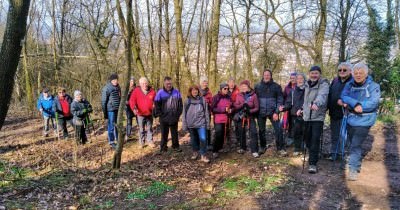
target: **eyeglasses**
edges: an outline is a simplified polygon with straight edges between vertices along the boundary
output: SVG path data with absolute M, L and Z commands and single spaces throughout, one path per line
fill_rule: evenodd
M 224 90 L 228 90 L 228 88 L 221 88 Z
M 347 69 L 338 69 L 338 72 L 347 72 Z

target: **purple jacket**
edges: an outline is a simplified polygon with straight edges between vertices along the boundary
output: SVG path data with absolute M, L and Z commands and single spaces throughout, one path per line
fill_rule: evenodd
M 155 107 L 155 115 L 156 117 L 160 117 L 160 121 L 163 122 L 167 122 L 173 124 L 178 122 L 183 110 L 183 105 L 181 95 L 179 91 L 173 88 L 171 91 L 166 91 L 165 89 L 161 89 L 158 91 L 154 100 L 156 106 Z
M 259 103 L 257 95 L 256 95 L 254 90 L 249 91 L 251 92 L 246 93 L 242 93 L 238 94 L 235 102 L 233 105 L 236 113 L 243 109 L 244 104 L 247 103 L 249 106 L 250 110 L 250 114 L 251 116 L 255 116 L 258 113 L 259 109 Z
M 227 107 L 231 108 L 232 106 L 232 104 L 231 99 L 229 95 L 222 95 L 220 92 L 213 97 L 212 104 L 212 111 L 214 115 L 214 123 L 227 123 L 228 121 L 228 112 L 227 114 L 226 109 Z

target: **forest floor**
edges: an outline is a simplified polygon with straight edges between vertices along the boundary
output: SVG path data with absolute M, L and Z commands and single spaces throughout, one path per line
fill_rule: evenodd
M 311 175 L 306 172 L 302 173 L 302 157 L 298 156 L 278 157 L 272 148 L 259 158 L 255 159 L 248 153 L 241 155 L 233 150 L 222 155 L 208 164 L 190 160 L 191 152 L 188 134 L 180 133 L 180 142 L 183 152 L 179 153 L 170 151 L 161 155 L 157 155 L 158 148 L 154 149 L 148 147 L 141 149 L 137 141 L 137 137 L 127 142 L 124 147 L 121 171 L 111 171 L 113 152 L 108 145 L 103 121 L 95 123 L 96 136 L 90 136 L 91 143 L 77 147 L 74 140 L 58 140 L 54 136 L 46 138 L 42 137 L 42 123 L 40 119 L 19 117 L 11 115 L 8 116 L 0 134 L 0 209 L 400 209 L 400 146 L 399 119 L 391 123 L 378 122 L 371 130 L 368 139 L 364 145 L 365 155 L 358 181 L 347 181 L 345 171 L 340 169 L 340 162 L 334 163 L 324 159 L 319 162 L 319 174 Z M 324 151 L 328 149 L 329 129 L 324 130 Z M 155 141 L 159 145 L 159 129 L 155 128 Z

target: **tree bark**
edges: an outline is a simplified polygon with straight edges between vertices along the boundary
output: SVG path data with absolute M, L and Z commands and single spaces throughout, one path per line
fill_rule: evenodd
M 16 73 L 22 47 L 21 42 L 24 37 L 26 33 L 26 25 L 29 8 L 30 4 L 30 0 L 10 0 L 9 5 L 7 17 L 7 21 L 0 53 L 0 60 L 3 62 L 0 62 L 0 92 L 3 94 L 0 94 L 0 131 L 3 125 L 8 111 L 13 90 L 14 86 L 14 77 Z
M 319 3 L 319 18 L 319 25 L 316 33 L 315 44 L 315 52 L 314 61 L 316 65 L 320 65 L 322 68 L 323 64 L 323 47 L 325 36 L 326 29 L 327 25 L 327 0 L 320 0 Z
M 165 12 L 164 10 L 165 16 L 165 38 L 167 53 L 167 71 L 169 76 L 172 76 L 173 60 L 171 52 L 170 37 L 170 28 L 169 9 L 169 0 L 164 0 L 164 4 Z
M 213 8 L 213 12 L 211 21 L 212 21 L 211 25 L 210 38 L 211 42 L 210 47 L 210 77 L 212 78 L 211 83 L 213 88 L 217 87 L 217 80 L 218 70 L 217 63 L 218 43 L 219 32 L 220 22 L 220 18 L 221 0 L 215 0 L 214 3 Z

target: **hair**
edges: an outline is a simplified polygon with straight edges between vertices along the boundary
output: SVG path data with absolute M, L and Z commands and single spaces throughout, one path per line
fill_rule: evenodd
M 354 65 L 352 69 L 352 73 L 353 73 L 357 70 L 363 70 L 368 76 L 369 69 L 367 65 L 363 63 L 358 63 Z
M 65 92 L 67 90 L 63 87 L 58 87 L 57 90 L 57 92 Z
M 226 81 L 229 83 L 231 81 L 235 82 L 235 79 L 232 77 L 231 77 Z
M 263 76 L 265 72 L 269 72 L 272 78 L 272 71 L 269 69 L 264 69 L 263 74 Z
M 141 77 L 139 80 L 139 84 L 143 83 L 144 82 L 150 83 L 149 82 L 149 80 L 145 77 Z
M 304 73 L 300 72 L 298 74 L 297 72 L 296 78 L 298 76 L 302 76 L 304 80 L 305 83 L 307 81 L 307 77 Z
M 351 63 L 347 62 L 342 62 L 338 65 L 338 69 L 345 68 L 349 70 L 351 70 L 353 66 L 352 65 Z
M 169 76 L 165 76 L 163 81 L 165 82 L 166 81 L 171 81 L 173 79 Z
M 194 85 L 190 87 L 189 87 L 187 96 L 190 97 L 192 97 L 192 93 L 191 93 L 193 89 L 196 89 L 198 91 L 198 95 L 201 96 L 201 92 L 199 86 L 195 85 Z
M 205 76 L 201 76 L 200 79 L 200 83 L 201 83 L 205 81 L 209 82 L 208 81 L 208 78 Z

